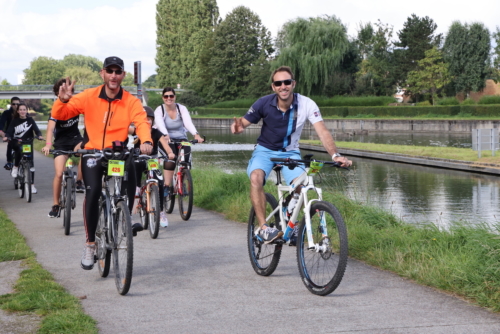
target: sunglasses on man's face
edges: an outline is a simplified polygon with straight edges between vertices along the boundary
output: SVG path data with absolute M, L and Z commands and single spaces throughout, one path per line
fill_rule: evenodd
M 287 86 L 291 85 L 294 80 L 290 79 L 285 80 L 275 81 L 274 80 L 273 84 L 275 87 L 279 87 L 283 84 Z
M 12 103 L 12 105 L 20 105 L 20 103 Z
M 110 74 L 115 73 L 116 75 L 120 75 L 124 72 L 120 69 L 115 70 L 107 68 L 105 69 L 106 73 Z
M 170 98 L 172 99 L 176 96 L 172 94 L 173 95 L 169 95 L 165 94 L 167 95 L 163 95 L 163 98 L 167 99 Z

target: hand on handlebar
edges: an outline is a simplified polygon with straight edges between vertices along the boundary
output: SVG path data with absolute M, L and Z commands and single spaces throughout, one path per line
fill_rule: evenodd
M 46 157 L 50 152 L 49 153 L 51 145 L 46 144 L 48 145 L 44 146 L 41 150 L 43 154 L 44 153 Z
M 152 151 L 153 147 L 151 144 L 145 143 L 147 144 L 141 144 L 140 146 L 140 150 L 142 154 L 150 155 Z
M 198 141 L 198 143 L 202 143 L 204 142 L 204 138 L 202 138 L 199 134 L 195 134 L 197 135 L 194 135 L 194 139 Z
M 352 165 L 352 161 L 347 159 L 346 157 L 336 157 L 332 160 L 335 162 L 340 163 L 340 166 L 346 168 L 351 166 Z

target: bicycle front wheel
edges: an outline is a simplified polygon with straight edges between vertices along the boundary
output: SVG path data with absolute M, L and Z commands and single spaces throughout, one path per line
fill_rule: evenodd
M 125 201 L 119 201 L 117 205 L 116 211 L 113 215 L 115 228 L 113 256 L 114 260 L 115 282 L 119 294 L 124 295 L 128 293 L 132 281 L 133 261 L 133 240 L 131 224 L 131 218 Z
M 278 265 L 280 259 L 282 248 L 282 244 L 264 244 L 255 233 L 259 226 L 259 224 L 253 206 L 250 211 L 247 234 L 248 250 L 251 263 L 254 270 L 257 274 L 264 276 L 269 276 L 274 272 Z M 266 193 L 266 204 L 265 217 L 267 218 L 278 205 L 276 200 L 273 195 Z M 269 227 L 273 227 L 280 228 L 280 220 L 279 213 L 278 211 L 266 221 Z
M 98 224 L 96 228 L 95 239 L 96 246 L 97 264 L 100 276 L 103 277 L 107 277 L 109 273 L 111 260 L 111 251 L 107 247 L 108 243 L 106 223 L 107 223 L 107 211 L 105 202 L 101 199 L 99 206 L 99 217 Z
M 148 218 L 149 224 L 149 230 L 151 238 L 156 239 L 158 235 L 159 230 L 160 214 L 160 209 L 159 202 L 160 204 L 159 195 L 159 189 L 157 185 L 153 183 L 150 187 L 149 192 Z
M 146 189 L 143 185 L 140 192 L 140 196 L 138 199 L 138 212 L 144 229 L 147 229 L 149 225 L 147 210 L 147 194 Z
M 28 203 L 31 202 L 32 196 L 32 190 L 31 186 L 32 182 L 32 175 L 30 169 L 30 165 L 27 163 L 22 165 L 24 165 L 24 189 L 25 187 L 24 194 L 25 198 Z
M 66 180 L 66 186 L 64 190 L 65 199 L 64 210 L 64 225 L 65 235 L 70 235 L 71 219 L 72 194 L 74 186 L 74 179 L 69 177 Z
M 297 241 L 297 259 L 299 271 L 303 282 L 309 291 L 314 294 L 323 296 L 329 294 L 335 290 L 341 282 L 346 268 L 348 256 L 348 248 L 347 231 L 343 220 L 339 212 L 335 206 L 330 203 L 320 201 L 312 204 L 310 209 L 311 225 L 313 244 L 309 244 L 307 236 L 305 217 L 303 217 L 299 227 Z
M 180 215 L 183 220 L 187 221 L 190 217 L 192 212 L 193 200 L 193 187 L 192 178 L 189 169 L 185 168 L 182 171 L 181 191 L 178 195 L 178 202 Z
M 24 197 L 25 189 L 25 185 L 24 187 L 25 182 L 24 173 L 24 169 L 22 164 L 21 163 L 18 169 L 18 175 L 16 178 L 17 183 L 18 187 L 18 193 L 20 198 L 22 198 Z

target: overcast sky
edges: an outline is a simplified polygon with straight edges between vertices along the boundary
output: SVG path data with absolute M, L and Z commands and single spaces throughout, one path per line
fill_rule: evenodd
M 18 78 L 34 58 L 44 56 L 60 59 L 71 53 L 95 57 L 101 60 L 108 56 L 115 55 L 124 59 L 126 70 L 133 71 L 133 61 L 141 61 L 143 80 L 155 73 L 156 39 L 155 13 L 157 0 L 87 0 L 81 1 L 65 0 L 0 0 L 0 80 L 6 79 L 12 84 L 19 84 Z M 240 5 L 248 7 L 259 16 L 274 38 L 282 24 L 298 17 L 314 17 L 326 14 L 337 16 L 348 28 L 349 35 L 354 36 L 360 23 L 375 22 L 379 19 L 384 23 L 394 26 L 394 39 L 408 17 L 413 13 L 421 17 L 429 16 L 438 26 L 437 32 L 445 34 L 453 21 L 458 20 L 462 22 L 482 22 L 492 33 L 499 24 L 500 0 L 486 0 L 475 2 L 466 2 L 439 0 L 422 0 L 415 2 L 376 0 L 300 0 L 254 0 L 250 1 L 234 0 L 217 0 L 220 14 L 223 19 L 231 10 Z

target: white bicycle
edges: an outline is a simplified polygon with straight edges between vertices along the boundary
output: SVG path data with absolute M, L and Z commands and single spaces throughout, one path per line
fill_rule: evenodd
M 322 296 L 327 295 L 334 291 L 341 282 L 347 265 L 348 249 L 347 231 L 342 217 L 337 208 L 332 204 L 322 200 L 322 190 L 314 185 L 313 176 L 319 172 L 323 166 L 341 167 L 337 162 L 311 160 L 312 155 L 307 155 L 302 159 L 278 159 L 274 158 L 270 160 L 279 163 L 272 169 L 276 172 L 277 182 L 278 202 L 273 195 L 266 193 L 266 221 L 268 226 L 277 228 L 285 232 L 283 237 L 272 243 L 266 244 L 260 237 L 258 233 L 260 229 L 253 206 L 250 212 L 248 224 L 248 250 L 251 263 L 256 273 L 265 276 L 271 275 L 278 265 L 283 245 L 288 244 L 292 246 L 296 245 L 297 262 L 302 281 L 311 293 Z M 283 165 L 292 168 L 301 168 L 305 171 L 289 186 L 281 184 L 281 169 Z M 295 208 L 290 212 L 287 207 L 296 201 Z M 291 199 L 298 188 L 300 190 L 294 200 Z M 298 221 L 302 208 L 302 220 Z

